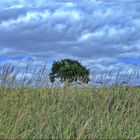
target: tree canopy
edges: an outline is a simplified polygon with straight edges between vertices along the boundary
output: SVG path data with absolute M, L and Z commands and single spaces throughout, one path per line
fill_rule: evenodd
M 85 83 L 88 83 L 89 81 L 89 68 L 88 70 L 85 66 L 81 65 L 81 63 L 76 60 L 66 59 L 64 59 L 60 61 L 55 61 L 52 66 L 50 74 L 49 74 L 51 82 L 54 82 L 56 78 L 58 78 L 62 81 L 61 82 L 69 81 L 67 82 L 72 83 L 73 81 L 77 82 L 75 81 L 81 81 Z

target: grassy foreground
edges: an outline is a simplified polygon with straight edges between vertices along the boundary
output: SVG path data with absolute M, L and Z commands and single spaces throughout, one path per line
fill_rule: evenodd
M 13 89 L 0 89 L 0 139 L 64 139 L 99 139 L 103 138 L 108 139 L 140 139 L 140 88 L 136 87 L 127 87 L 95 88 L 87 88 L 85 87 L 77 88 L 66 87 L 57 89 L 56 88 L 48 89 L 42 89 L 44 88 L 36 89 L 25 88 Z

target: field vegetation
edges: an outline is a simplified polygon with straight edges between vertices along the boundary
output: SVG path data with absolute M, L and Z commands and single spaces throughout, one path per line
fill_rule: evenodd
M 71 85 L 57 86 L 59 84 L 55 83 L 53 85 L 49 85 L 46 74 L 45 67 L 41 69 L 37 69 L 32 72 L 33 75 L 27 76 L 28 70 L 28 66 L 19 78 L 18 73 L 13 66 L 6 65 L 2 67 L 0 75 L 1 79 L 0 96 L 0 139 L 140 139 L 140 86 L 133 86 L 117 84 L 113 84 L 110 86 L 105 85 L 97 86 L 91 86 L 85 85 L 75 86 Z

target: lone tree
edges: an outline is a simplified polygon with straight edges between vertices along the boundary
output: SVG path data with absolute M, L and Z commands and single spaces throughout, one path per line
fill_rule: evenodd
M 66 59 L 64 59 L 60 61 L 55 61 L 52 66 L 51 73 L 49 75 L 51 82 L 54 82 L 55 80 L 55 79 L 59 78 L 61 82 L 63 82 L 67 81 L 68 83 L 72 83 L 73 81 L 77 82 L 75 81 L 82 81 L 84 83 L 88 83 L 89 81 L 89 69 L 88 69 L 84 66 L 80 65 L 82 64 L 76 60 Z

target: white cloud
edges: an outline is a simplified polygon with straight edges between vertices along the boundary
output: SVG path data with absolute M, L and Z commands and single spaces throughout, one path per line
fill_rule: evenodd
M 34 58 L 36 62 L 47 62 L 48 59 L 52 59 L 54 57 L 58 59 L 67 57 L 72 58 L 76 58 L 82 61 L 86 65 L 90 67 L 94 67 L 100 71 L 104 71 L 112 69 L 116 70 L 123 66 L 123 59 L 133 58 L 138 59 L 140 50 L 140 22 L 139 18 L 140 12 L 140 3 L 131 3 L 113 2 L 108 3 L 104 1 L 98 1 L 94 0 L 90 1 L 85 0 L 81 2 L 69 2 L 65 3 L 48 1 L 42 0 L 38 1 L 32 0 L 30 1 L 20 0 L 6 0 L 0 2 L 0 7 L 2 7 L 0 11 L 0 46 L 1 54 L 14 55 L 20 54 L 24 53 Z M 130 68 L 133 64 L 124 64 Z

